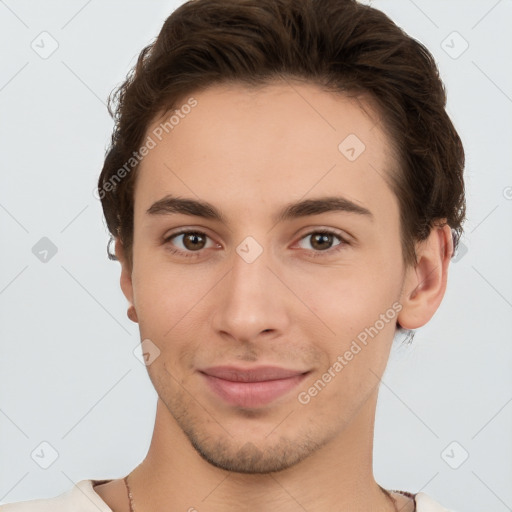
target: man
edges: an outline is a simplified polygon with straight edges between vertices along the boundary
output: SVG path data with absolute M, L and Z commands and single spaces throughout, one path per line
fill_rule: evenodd
M 460 234 L 465 212 L 463 177 L 464 155 L 460 140 L 445 110 L 446 97 L 431 54 L 379 11 L 351 0 L 196 0 L 182 5 L 167 19 L 155 43 L 142 51 L 133 73 L 117 92 L 116 128 L 97 187 L 121 267 L 121 287 L 129 303 L 128 317 L 138 324 L 149 375 L 159 397 L 152 443 L 145 459 L 123 479 L 84 480 L 60 497 L 3 506 L 2 512 L 82 510 L 123 512 L 176 511 L 372 511 L 433 512 L 446 510 L 426 494 L 385 490 L 374 480 L 372 467 L 373 433 L 378 390 L 396 332 L 425 326 L 440 305 L 446 288 L 448 266 Z

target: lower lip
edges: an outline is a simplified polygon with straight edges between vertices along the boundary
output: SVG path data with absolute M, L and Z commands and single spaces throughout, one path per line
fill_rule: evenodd
M 262 406 L 267 404 L 286 394 L 304 380 L 307 374 L 302 374 L 292 377 L 267 381 L 255 382 L 235 382 L 215 377 L 202 373 L 211 389 L 226 402 L 232 405 L 248 408 Z

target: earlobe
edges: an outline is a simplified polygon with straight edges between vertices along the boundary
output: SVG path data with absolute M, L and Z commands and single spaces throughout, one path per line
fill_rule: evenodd
M 134 306 L 132 305 L 130 305 L 127 310 L 127 315 L 129 319 L 136 323 L 138 323 L 138 319 L 136 311 Z
M 453 251 L 453 241 L 451 228 L 445 224 L 440 226 L 437 225 L 433 227 L 429 236 L 426 240 L 418 243 L 416 247 L 417 255 L 417 264 L 407 268 L 401 299 L 402 309 L 398 317 L 399 324 L 406 329 L 416 329 L 426 324 L 432 317 L 438 308 L 444 296 L 446 290 L 448 267 Z
M 133 304 L 134 300 L 133 293 L 132 274 L 132 270 L 127 261 L 122 243 L 119 238 L 116 238 L 115 243 L 115 254 L 121 265 L 120 286 L 124 295 L 130 304 L 127 311 L 128 318 L 134 322 L 138 323 L 137 313 Z

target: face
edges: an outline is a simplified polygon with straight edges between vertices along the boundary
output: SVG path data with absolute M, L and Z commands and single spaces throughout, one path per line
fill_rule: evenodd
M 200 455 L 213 465 L 237 472 L 268 472 L 288 468 L 339 437 L 376 388 L 386 365 L 395 330 L 404 275 L 400 238 L 398 201 L 383 178 L 396 167 L 387 138 L 370 103 L 328 93 L 312 85 L 272 84 L 256 90 L 238 86 L 215 86 L 192 96 L 197 101 L 167 132 L 159 127 L 162 120 L 155 121 L 146 133 L 156 142 L 142 161 L 136 183 L 134 209 L 133 272 L 124 269 L 123 290 L 135 308 L 142 340 L 150 340 L 149 374 L 161 401 Z

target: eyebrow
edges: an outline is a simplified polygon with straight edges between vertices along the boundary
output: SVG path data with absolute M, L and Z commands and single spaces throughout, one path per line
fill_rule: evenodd
M 277 223 L 287 220 L 330 212 L 338 211 L 357 214 L 368 218 L 373 221 L 374 217 L 370 210 L 346 198 L 339 196 L 328 196 L 313 199 L 309 199 L 287 204 L 273 217 L 273 221 Z M 222 212 L 208 202 L 204 201 L 167 195 L 153 204 L 147 209 L 146 213 L 150 215 L 166 215 L 178 213 L 188 215 L 195 216 L 218 221 L 226 224 L 226 218 Z

